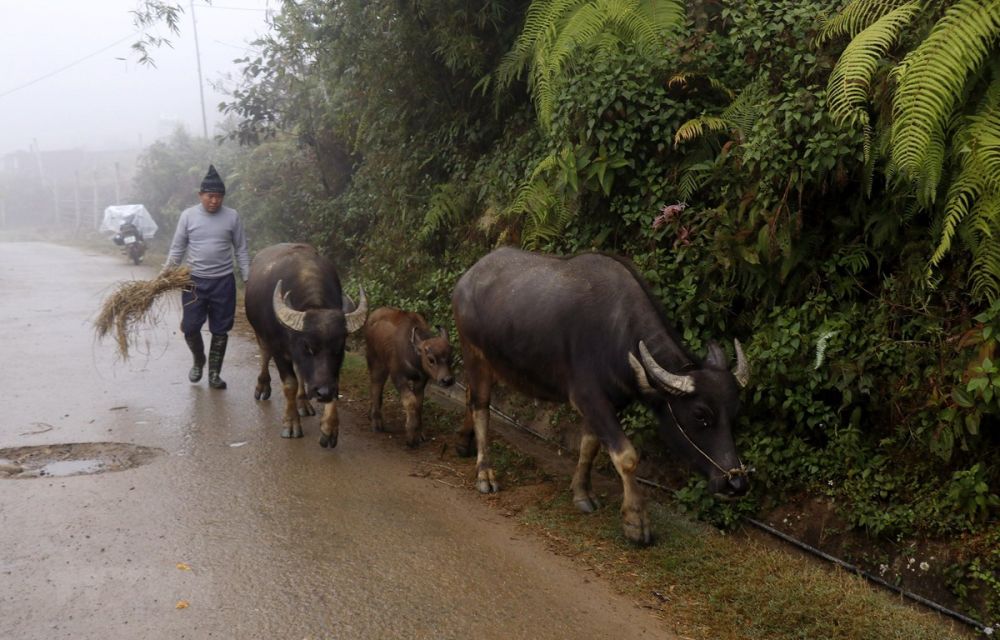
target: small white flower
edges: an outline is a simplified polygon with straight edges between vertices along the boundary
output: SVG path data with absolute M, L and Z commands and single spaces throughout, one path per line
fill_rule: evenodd
M 928 562 L 924 561 L 920 563 L 919 568 L 923 571 L 925 571 L 929 570 L 930 566 Z
M 984 635 L 988 636 L 992 636 L 994 632 L 994 628 L 992 626 L 988 627 L 985 627 L 983 630 Z
M 880 576 L 884 576 L 884 575 L 888 569 L 888 565 L 884 564 L 880 564 L 879 567 L 879 572 Z
M 828 480 L 828 485 L 832 487 L 834 484 L 833 480 Z

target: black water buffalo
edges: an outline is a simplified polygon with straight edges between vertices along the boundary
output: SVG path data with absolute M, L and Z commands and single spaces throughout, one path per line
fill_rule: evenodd
M 748 490 L 746 473 L 733 444 L 731 428 L 739 408 L 738 387 L 748 383 L 749 369 L 738 340 L 735 344 L 736 370 L 730 373 L 723 350 L 713 342 L 704 361 L 692 357 L 668 322 L 663 308 L 631 264 L 624 259 L 596 252 L 563 258 L 501 248 L 482 258 L 461 277 L 453 293 L 453 306 L 468 382 L 466 419 L 460 431 L 459 452 L 471 454 L 473 432 L 478 453 L 476 486 L 483 494 L 499 490 L 488 456 L 487 435 L 491 387 L 497 377 L 527 395 L 546 400 L 570 403 L 584 418 L 578 465 L 571 484 L 575 504 L 586 513 L 597 507 L 591 484 L 591 466 L 601 444 L 605 446 L 623 482 L 622 526 L 628 539 L 647 545 L 651 540 L 648 518 L 635 475 L 639 457 L 621 427 L 616 414 L 636 399 L 651 409 L 658 419 L 660 437 L 708 477 L 711 491 L 739 496 Z
M 425 387 L 429 379 L 447 388 L 455 382 L 451 369 L 452 348 L 446 330 L 439 327 L 434 333 L 420 314 L 387 307 L 382 307 L 372 312 L 364 327 L 367 361 L 371 384 L 371 422 L 374 430 L 383 432 L 382 400 L 385 381 L 390 378 L 398 392 L 406 414 L 405 428 L 407 445 L 415 448 L 422 438 L 421 414 Z
M 357 310 L 348 311 L 352 305 L 346 302 L 335 266 L 309 245 L 285 243 L 271 246 L 260 251 L 252 261 L 245 296 L 246 315 L 255 332 L 260 351 L 261 367 L 254 395 L 257 400 L 270 398 L 269 360 L 273 357 L 281 380 L 286 401 L 282 438 L 303 437 L 299 415 L 315 415 L 309 398 L 325 403 L 321 424 L 320 446 L 336 447 L 339 425 L 337 410 L 338 386 L 347 335 L 364 325 L 368 302 L 362 289 Z

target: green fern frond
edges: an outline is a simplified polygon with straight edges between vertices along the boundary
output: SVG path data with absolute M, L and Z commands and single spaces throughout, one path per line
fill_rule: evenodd
M 678 182 L 678 191 L 679 197 L 682 201 L 686 201 L 703 186 L 706 180 L 705 174 L 698 172 L 689 170 L 681 173 Z
M 864 132 L 865 160 L 869 158 L 871 130 L 869 115 L 865 107 L 868 102 L 871 84 L 880 62 L 896 43 L 903 29 L 909 25 L 919 12 L 920 8 L 918 2 L 910 2 L 881 17 L 873 24 L 854 37 L 845 49 L 833 70 L 828 81 L 828 103 L 833 117 L 839 124 L 860 125 Z
M 998 105 L 984 113 L 970 118 L 970 144 L 975 146 L 976 156 L 982 172 L 987 190 L 994 193 L 1000 193 L 1000 109 Z M 994 83 L 1000 85 L 1000 81 Z
M 1000 232 L 1000 194 L 992 194 L 979 199 L 970 213 L 972 220 L 967 239 L 972 255 L 969 278 L 973 295 L 992 303 L 1000 296 L 1000 243 L 996 240 Z
M 519 193 L 515 205 L 511 207 L 509 214 L 520 214 L 524 219 L 523 243 L 526 248 L 535 249 L 545 242 L 558 238 L 572 220 L 573 214 L 566 202 L 545 181 L 533 181 L 525 185 Z
M 524 25 L 513 46 L 502 58 L 497 70 L 497 86 L 502 89 L 506 88 L 520 75 L 541 46 L 541 43 L 548 33 L 554 31 L 554 21 L 553 16 L 564 9 L 566 5 L 575 4 L 575 0 L 534 0 L 527 9 Z
M 840 36 L 847 36 L 852 39 L 886 15 L 910 2 L 910 0 L 855 0 L 847 5 L 834 17 L 824 24 L 817 37 L 817 43 L 821 45 Z
M 685 87 L 690 80 L 695 74 L 688 72 L 682 72 L 674 75 L 669 78 L 667 83 L 668 87 Z
M 714 78 L 710 78 L 708 79 L 710 86 L 726 95 L 731 99 L 736 95 L 734 91 L 729 88 L 720 81 Z
M 868 144 L 865 148 L 865 161 L 863 177 L 863 181 L 866 197 L 871 194 L 873 186 L 875 169 L 878 163 L 888 155 L 891 138 L 891 127 L 883 121 L 879 121 L 875 130 L 868 137 Z M 891 182 L 891 178 L 887 173 L 887 177 Z
M 947 124 L 952 117 L 970 75 L 980 68 L 1000 35 L 1000 3 L 989 0 L 959 0 L 948 8 L 927 37 L 907 58 L 905 67 L 900 73 L 900 83 L 894 99 L 893 160 L 905 176 L 923 183 L 923 196 L 932 195 L 936 187 L 935 176 L 941 169 L 935 165 L 939 158 L 943 163 L 943 153 L 939 153 L 938 142 L 944 140 Z
M 837 334 L 838 330 L 829 330 L 822 332 L 816 344 L 813 370 L 819 370 L 823 364 L 829 340 Z
M 729 131 L 737 141 L 742 141 L 750 130 L 760 113 L 767 96 L 765 75 L 761 75 L 744 88 L 719 116 L 700 116 L 684 122 L 678 129 L 674 137 L 675 146 L 698 138 L 709 132 Z
M 546 209 L 552 197 L 552 190 L 546 182 L 533 180 L 524 184 L 519 190 L 514 202 L 508 210 L 508 214 L 524 214 L 528 212 Z
M 458 224 L 466 215 L 472 206 L 470 193 L 463 186 L 452 183 L 438 185 L 428 202 L 428 208 L 420 234 L 425 237 L 440 229 Z
M 543 128 L 550 122 L 555 102 L 555 85 L 565 76 L 567 67 L 580 50 L 608 50 L 627 42 L 646 55 L 655 55 L 663 45 L 665 34 L 682 23 L 685 16 L 684 5 L 680 0 L 532 0 L 527 12 L 524 26 L 513 46 L 502 58 L 496 74 L 498 90 L 506 89 L 529 66 L 528 83 Z
M 674 139 L 675 146 L 685 143 L 703 136 L 707 132 L 714 132 L 727 131 L 729 128 L 729 123 L 724 119 L 720 117 L 710 116 L 700 116 L 687 121 L 680 126 L 675 134 Z
M 944 170 L 944 164 L 946 156 L 946 143 L 943 132 L 934 132 L 928 139 L 924 154 L 919 169 L 909 175 L 914 180 L 917 190 L 917 197 L 922 206 L 929 208 L 936 201 L 941 178 Z
M 942 226 L 941 237 L 929 261 L 928 275 L 936 267 L 950 250 L 954 236 L 960 223 L 967 217 L 973 205 L 982 192 L 982 180 L 978 172 L 967 171 L 962 174 L 952 183 L 945 207 L 945 214 Z
M 611 15 L 610 24 L 614 26 L 616 35 L 624 42 L 634 43 L 639 53 L 644 56 L 652 56 L 665 47 L 656 27 L 643 16 L 634 12 L 621 15 Z
M 768 96 L 766 75 L 762 74 L 753 81 L 747 85 L 722 113 L 721 117 L 730 123 L 731 128 L 736 130 L 738 138 L 743 139 L 752 129 L 763 108 Z
M 668 80 L 667 85 L 672 88 L 677 87 L 684 88 L 688 83 L 696 74 L 688 72 L 681 72 L 673 76 Z M 732 99 L 736 94 L 717 78 L 707 77 L 706 80 L 712 88 L 727 96 Z
M 588 3 L 572 13 L 558 31 L 558 34 L 548 49 L 544 58 L 539 61 L 550 75 L 555 74 L 566 66 L 566 62 L 576 53 L 581 43 L 593 43 L 596 38 L 606 30 L 612 19 L 608 11 L 603 11 L 595 4 Z
M 659 33 L 667 33 L 684 24 L 686 17 L 686 8 L 684 2 L 648 0 L 638 3 L 637 13 Z
M 712 172 L 716 165 L 714 161 L 709 160 L 691 164 L 682 168 L 677 185 L 679 199 L 683 202 L 689 201 L 693 195 L 705 185 L 712 176 Z
M 567 180 L 566 171 L 567 156 L 573 155 L 569 149 L 559 153 L 552 153 L 541 159 L 533 169 L 528 178 L 520 187 L 514 201 L 506 211 L 507 217 L 521 217 L 524 224 L 522 239 L 525 248 L 538 248 L 542 244 L 557 238 L 571 222 L 575 214 L 575 207 L 569 206 L 576 192 L 572 185 L 575 179 Z
M 994 79 L 986 93 L 981 112 L 967 118 L 966 123 L 955 134 L 956 152 L 955 163 L 959 169 L 950 186 L 946 201 L 941 229 L 941 236 L 929 262 L 928 271 L 929 275 L 951 249 L 954 237 L 963 223 L 970 227 L 979 229 L 979 237 L 985 236 L 996 220 L 993 203 L 1000 195 L 1000 88 L 1000 79 Z M 973 276 L 985 281 L 983 276 L 975 276 L 975 272 L 989 262 L 981 260 L 973 265 Z M 1000 270 L 993 275 L 1000 278 Z M 985 220 L 989 223 L 983 226 Z
M 545 157 L 535 166 L 530 175 L 529 181 L 534 181 L 545 174 L 559 166 L 559 155 L 552 153 Z

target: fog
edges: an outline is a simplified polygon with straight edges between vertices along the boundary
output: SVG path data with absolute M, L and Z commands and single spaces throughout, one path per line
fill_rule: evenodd
M 181 35 L 170 34 L 165 25 L 152 33 L 169 38 L 174 46 L 151 49 L 157 67 L 140 65 L 131 46 L 140 36 L 130 14 L 137 6 L 137 0 L 0 0 L 0 59 L 5 63 L 0 75 L 0 156 L 36 146 L 43 151 L 74 148 L 96 151 L 141 148 L 183 126 L 194 135 L 202 134 L 202 114 L 190 0 L 178 0 L 185 10 L 180 22 Z M 248 42 L 267 32 L 267 10 L 277 10 L 279 0 L 216 0 L 210 5 L 198 0 L 194 4 L 204 88 L 204 99 L 209 135 L 223 118 L 216 106 L 227 97 L 214 84 L 232 85 L 240 70 L 233 60 L 253 52 Z

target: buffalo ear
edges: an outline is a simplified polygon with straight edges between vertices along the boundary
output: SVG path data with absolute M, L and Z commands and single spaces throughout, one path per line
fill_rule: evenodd
M 725 353 L 719 344 L 714 341 L 709 342 L 708 352 L 704 364 L 708 367 L 719 369 L 727 369 L 727 358 Z

